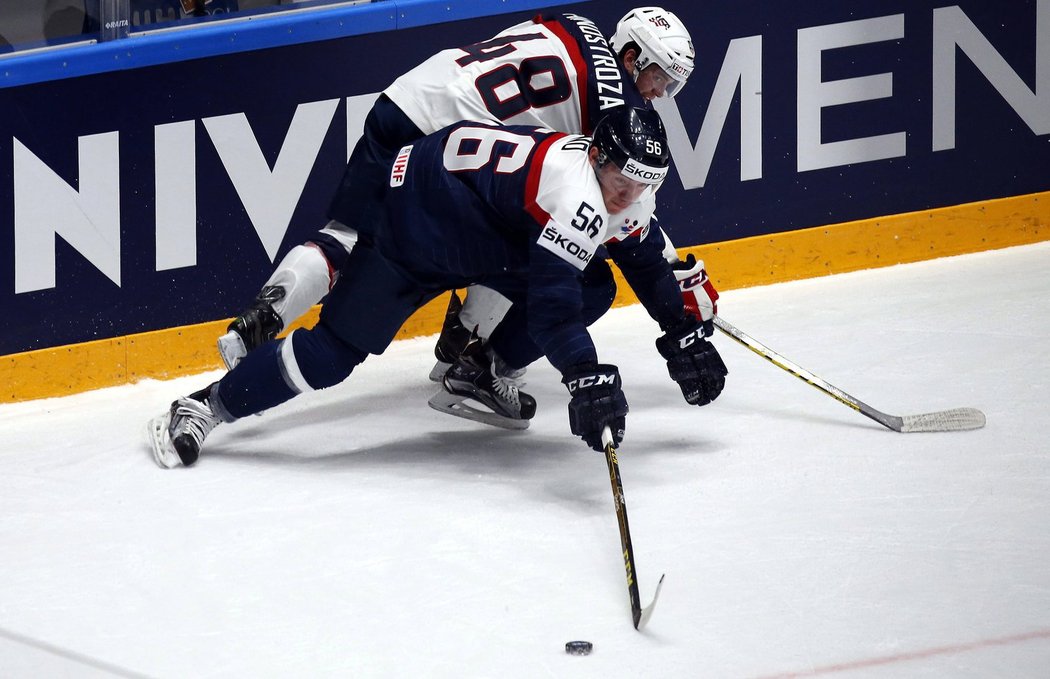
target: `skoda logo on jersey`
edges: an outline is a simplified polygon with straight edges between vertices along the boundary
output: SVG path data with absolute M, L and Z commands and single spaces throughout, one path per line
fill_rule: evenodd
M 560 229 L 556 222 L 551 221 L 543 228 L 537 243 L 542 247 L 573 266 L 582 271 L 593 257 L 594 251 L 594 244 L 573 230 L 567 229 Z
M 633 158 L 629 158 L 622 169 L 622 174 L 638 182 L 651 185 L 660 184 L 666 176 L 668 172 L 668 167 L 662 167 L 662 168 L 650 166 L 637 162 Z
M 592 253 L 587 250 L 579 244 L 574 242 L 564 235 L 560 234 L 554 227 L 548 226 L 542 233 L 543 238 L 562 250 L 570 256 L 578 261 L 586 263 L 591 259 Z

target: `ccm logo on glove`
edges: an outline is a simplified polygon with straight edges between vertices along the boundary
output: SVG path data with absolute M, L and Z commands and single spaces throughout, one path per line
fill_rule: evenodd
M 568 390 L 572 393 L 579 389 L 585 389 L 597 386 L 605 385 L 614 386 L 616 375 L 609 372 L 609 374 L 590 375 L 570 380 L 566 384 Z
M 698 341 L 705 339 L 704 327 L 702 325 L 695 330 L 684 336 L 678 338 L 679 349 L 686 349 Z
M 563 381 L 571 396 L 568 406 L 570 430 L 594 450 L 604 452 L 602 437 L 603 429 L 608 426 L 612 432 L 614 445 L 618 446 L 623 439 L 625 430 L 625 417 L 630 409 L 621 388 L 621 382 L 618 370 L 615 365 L 590 363 L 574 366 L 563 374 Z

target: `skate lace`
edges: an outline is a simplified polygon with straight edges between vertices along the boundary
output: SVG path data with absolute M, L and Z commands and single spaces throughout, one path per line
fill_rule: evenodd
M 199 448 L 206 436 L 216 427 L 219 422 L 206 404 L 190 399 L 181 399 L 175 413 L 176 417 L 180 418 L 175 428 L 174 435 L 187 434 L 192 437 Z
M 525 383 L 523 378 L 527 369 L 512 369 L 497 356 L 493 361 L 491 367 L 491 372 L 493 379 L 493 388 L 500 397 L 511 403 L 516 407 L 520 407 L 519 390 Z

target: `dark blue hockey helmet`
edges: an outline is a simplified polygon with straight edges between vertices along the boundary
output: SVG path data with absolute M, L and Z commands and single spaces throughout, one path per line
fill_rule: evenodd
M 661 183 L 667 174 L 670 162 L 670 153 L 661 119 L 655 111 L 627 106 L 621 106 L 614 109 L 598 123 L 592 136 L 592 145 L 599 150 L 598 163 L 599 168 L 612 161 L 620 169 L 622 174 L 641 183 L 655 185 Z

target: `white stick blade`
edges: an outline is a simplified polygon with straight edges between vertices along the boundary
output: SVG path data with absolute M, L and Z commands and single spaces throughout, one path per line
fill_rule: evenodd
M 635 629 L 641 630 L 646 625 L 652 614 L 661 590 L 665 575 L 666 574 L 662 574 L 659 580 L 652 602 L 647 606 L 642 609 L 638 624 Z
M 900 431 L 905 433 L 918 432 L 935 432 L 958 431 L 978 429 L 985 426 L 986 420 L 984 413 L 979 410 L 971 408 L 960 408 L 942 411 L 915 415 L 906 415 L 902 417 L 902 425 Z

